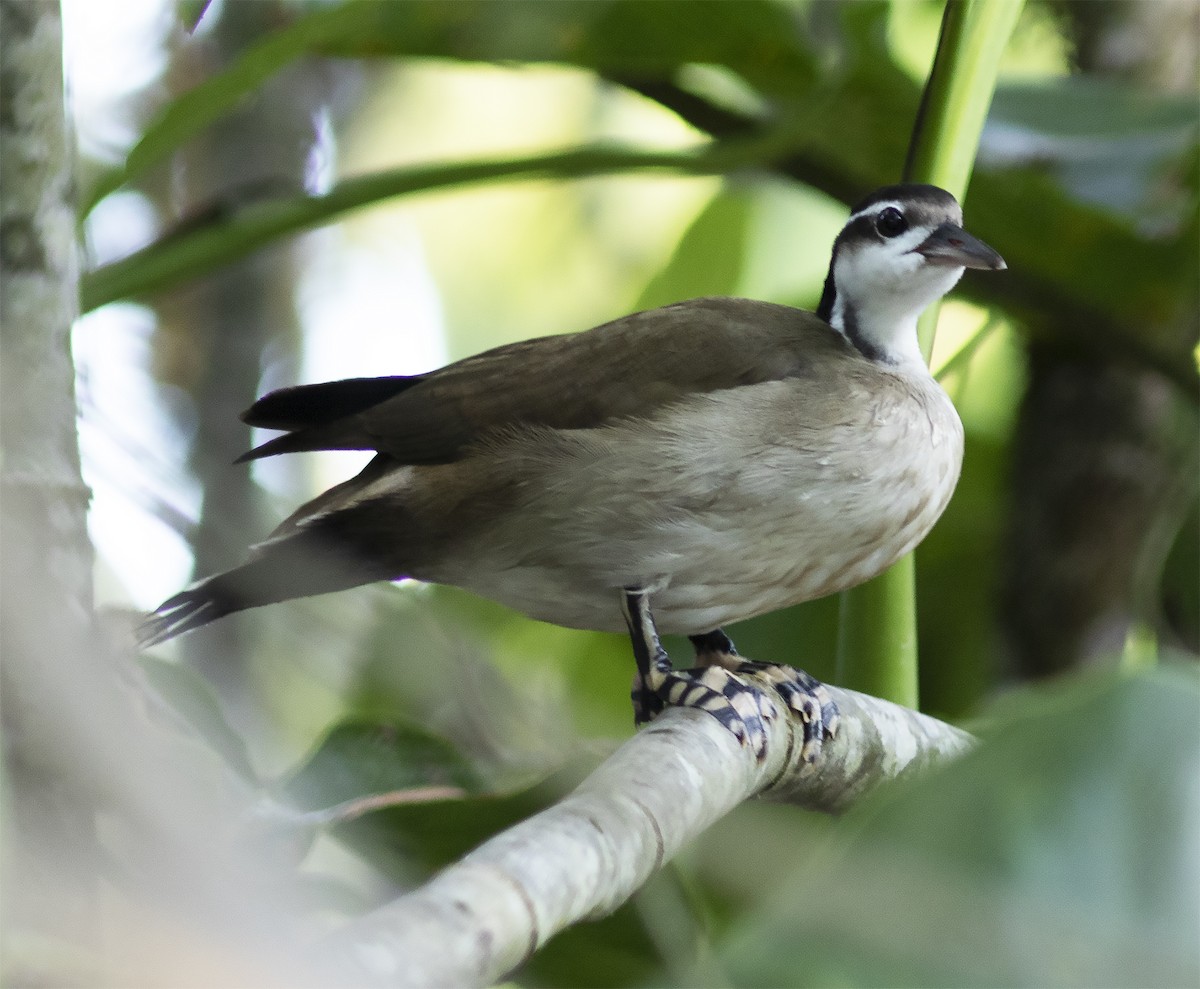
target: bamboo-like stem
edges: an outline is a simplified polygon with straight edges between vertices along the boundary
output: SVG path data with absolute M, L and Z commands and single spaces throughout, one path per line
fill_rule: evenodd
M 905 181 L 930 183 L 942 187 L 964 202 L 986 116 L 993 96 L 1001 56 L 1023 6 L 1025 0 L 947 0 L 935 60 L 923 95 L 904 170 Z M 919 321 L 918 334 L 927 363 L 931 355 L 940 304 L 933 305 Z
M 934 62 L 922 98 L 904 170 L 904 181 L 931 183 L 945 188 L 962 201 L 968 184 L 984 122 L 994 91 L 1000 58 L 1025 0 L 947 0 Z M 878 577 L 844 593 L 841 597 L 837 672 L 841 684 L 903 704 L 918 705 L 918 658 L 916 616 L 915 565 L 911 554 Z M 935 305 L 922 317 L 917 330 L 926 362 L 931 354 L 939 306 Z
M 914 556 L 911 552 L 877 577 L 840 595 L 836 675 L 839 684 L 916 709 L 919 701 L 915 571 Z

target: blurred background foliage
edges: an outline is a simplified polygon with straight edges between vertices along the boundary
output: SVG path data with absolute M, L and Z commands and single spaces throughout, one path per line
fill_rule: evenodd
M 813 309 L 848 202 L 898 178 L 942 14 L 940 2 L 367 1 L 347 3 L 147 3 L 134 83 L 79 115 L 90 263 L 76 343 L 82 401 L 81 434 L 104 601 L 150 608 L 187 578 L 229 566 L 296 503 L 356 469 L 354 453 L 228 466 L 253 440 L 236 415 L 265 389 L 302 381 L 420 371 L 507 341 L 584 329 L 633 310 L 700 295 L 746 295 Z M 1200 8 L 1193 1 L 1028 3 L 1008 51 L 966 206 L 967 227 L 1006 256 L 1005 276 L 965 280 L 943 312 L 934 361 L 968 431 L 964 474 L 949 510 L 917 555 L 923 709 L 950 719 L 981 718 L 991 741 L 972 760 L 833 823 L 788 807 L 745 806 L 718 824 L 614 916 L 561 934 L 515 978 L 527 985 L 1192 983 L 1200 981 L 1196 952 L 1198 551 L 1196 343 L 1200 308 L 1196 85 Z M 456 590 L 405 583 L 281 605 L 221 622 L 144 664 L 149 676 L 242 776 L 312 811 L 384 791 L 453 787 L 400 807 L 333 815 L 334 826 L 303 833 L 301 879 L 334 915 L 367 908 L 550 800 L 630 730 L 628 643 L 535 623 Z M 832 677 L 838 607 L 825 599 L 730 628 L 742 652 Z M 69 49 L 84 67 L 88 3 L 66 4 Z M 319 204 L 371 175 L 385 178 L 345 208 Z M 499 162 L 486 185 L 460 181 L 457 164 Z M 687 159 L 710 139 L 725 157 L 698 168 Z M 1027 682 L 1062 677 L 1049 700 Z M 77 90 L 104 76 L 76 67 Z

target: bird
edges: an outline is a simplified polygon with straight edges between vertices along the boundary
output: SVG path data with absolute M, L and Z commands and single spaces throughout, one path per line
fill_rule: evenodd
M 287 453 L 324 450 L 374 451 L 365 469 L 300 506 L 235 568 L 201 580 L 163 602 L 139 627 L 140 645 L 149 647 L 243 609 L 375 583 L 410 578 L 461 587 L 540 620 L 571 628 L 629 633 L 637 668 L 632 695 L 636 723 L 648 722 L 666 706 L 694 707 L 709 713 L 762 758 L 765 720 L 777 714 L 770 692 L 803 717 L 805 758 L 812 759 L 836 729 L 837 710 L 823 685 L 794 667 L 742 660 L 722 626 L 853 587 L 879 574 L 921 541 L 945 509 L 960 475 L 964 433 L 953 404 L 931 375 L 917 341 L 916 319 L 958 282 L 966 268 L 1001 271 L 1007 265 L 996 251 L 963 229 L 961 208 L 952 194 L 933 185 L 901 184 L 878 189 L 854 206 L 834 245 L 816 313 L 760 300 L 702 297 L 628 315 L 587 331 L 506 344 L 424 374 L 351 379 L 283 388 L 258 399 L 241 417 L 249 425 L 283 432 L 237 459 L 241 462 Z M 659 640 L 659 631 L 689 636 L 696 653 L 696 666 L 677 670 Z

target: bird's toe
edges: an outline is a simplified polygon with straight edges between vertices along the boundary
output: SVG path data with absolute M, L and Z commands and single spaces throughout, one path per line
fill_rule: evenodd
M 737 675 L 767 687 L 783 701 L 789 709 L 797 713 L 803 725 L 801 757 L 807 763 L 813 763 L 819 755 L 823 744 L 836 736 L 839 719 L 837 706 L 828 688 L 815 678 L 801 670 L 782 664 L 768 664 L 744 660 L 734 669 Z
M 635 681 L 634 697 L 635 717 L 657 706 L 656 714 L 665 706 L 695 708 L 711 715 L 738 739 L 739 743 L 748 746 L 760 761 L 765 757 L 767 741 L 766 722 L 778 716 L 778 707 L 769 695 L 723 667 L 710 666 L 686 670 L 673 670 L 653 676 L 653 684 Z

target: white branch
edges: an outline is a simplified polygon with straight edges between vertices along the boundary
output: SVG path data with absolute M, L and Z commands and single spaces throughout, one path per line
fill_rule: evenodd
M 920 770 L 963 753 L 974 741 L 968 733 L 918 713 L 860 693 L 829 687 L 842 715 L 837 737 L 826 744 L 814 765 L 799 762 L 800 724 L 793 716 L 770 721 L 767 754 L 761 763 L 709 714 L 672 707 L 608 758 L 574 792 L 554 806 L 491 839 L 423 886 L 343 929 L 333 943 L 334 953 L 356 981 L 393 986 L 484 986 L 497 982 L 522 963 L 546 940 L 569 924 L 610 914 L 686 843 L 745 799 L 755 794 L 829 812 L 839 812 L 878 783 Z

